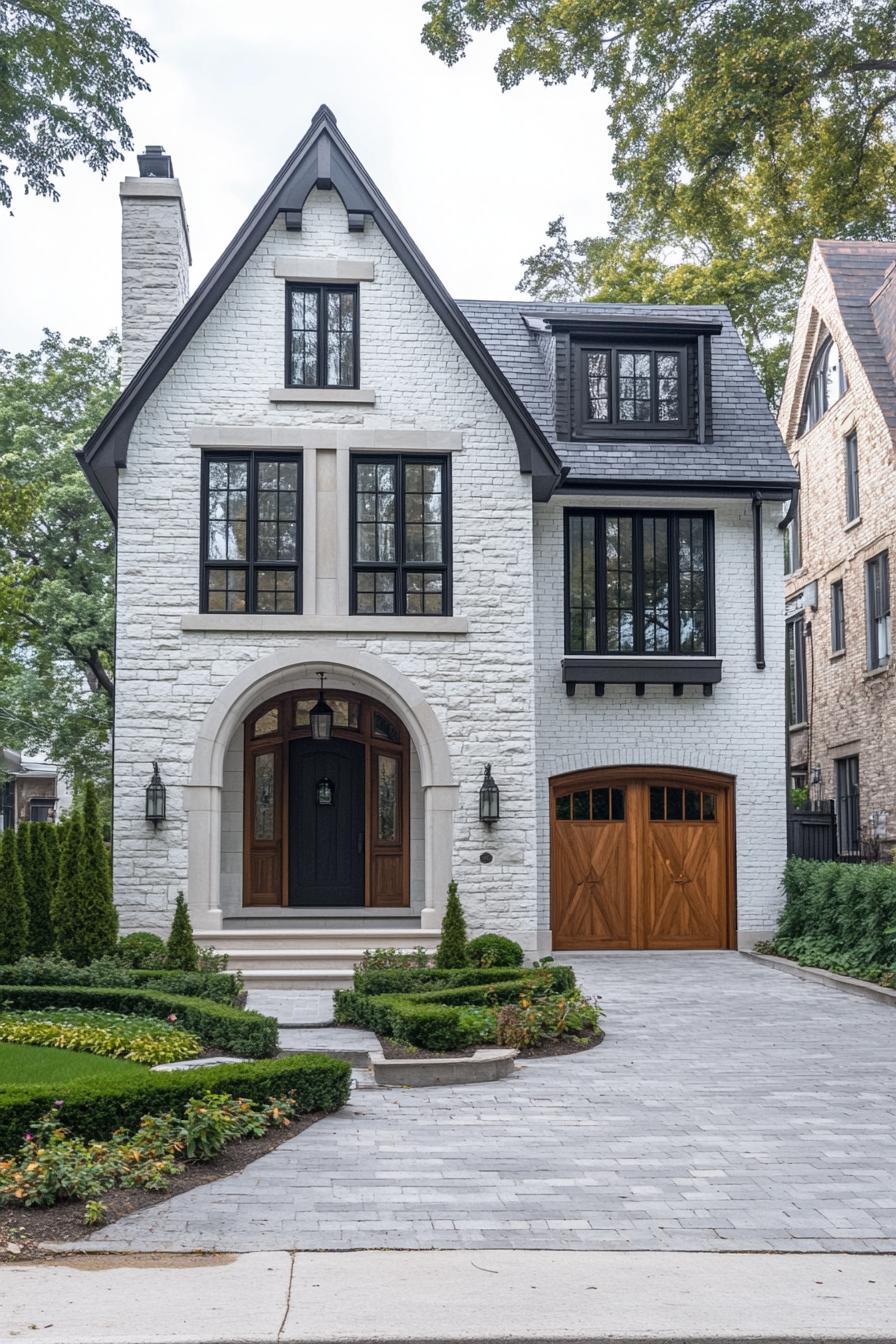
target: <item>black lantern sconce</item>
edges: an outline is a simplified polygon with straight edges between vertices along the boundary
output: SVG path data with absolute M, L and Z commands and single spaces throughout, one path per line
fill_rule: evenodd
M 161 779 L 157 762 L 154 761 L 152 778 L 146 788 L 145 818 L 156 827 L 166 818 L 166 787 Z
M 318 701 L 310 713 L 309 717 L 312 739 L 319 741 L 329 741 L 332 735 L 333 720 L 334 716 L 332 710 L 325 700 L 323 690 L 324 675 L 322 672 L 318 674 L 320 678 L 320 688 Z
M 821 784 L 822 780 L 822 773 L 820 764 L 817 764 L 812 767 L 811 781 L 810 781 L 813 786 L 817 786 Z
M 483 779 L 479 794 L 479 813 L 480 821 L 487 826 L 492 826 L 500 817 L 500 796 L 499 789 L 492 776 L 491 765 L 486 764 Z

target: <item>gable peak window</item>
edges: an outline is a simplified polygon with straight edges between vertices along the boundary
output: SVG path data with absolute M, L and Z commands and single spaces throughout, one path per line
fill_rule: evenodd
M 566 510 L 566 647 L 569 654 L 667 655 L 714 654 L 712 571 L 712 515 L 708 513 Z
M 253 452 L 204 455 L 203 461 L 202 586 L 202 611 L 221 613 L 295 614 L 301 610 L 300 538 L 301 508 L 301 457 L 297 453 L 282 456 Z
M 843 368 L 840 351 L 833 339 L 825 333 L 811 365 L 803 404 L 800 433 L 804 433 L 815 425 L 844 394 L 848 386 Z
M 352 457 L 352 613 L 364 615 L 437 616 L 451 614 L 451 557 L 449 463 L 446 457 L 360 454 Z
M 579 385 L 577 430 L 584 433 L 605 428 L 628 430 L 658 429 L 664 431 L 686 429 L 686 388 L 687 351 L 682 347 L 654 348 L 621 344 L 582 344 L 577 349 L 578 363 L 576 372 Z
M 358 388 L 359 367 L 358 287 L 354 285 L 326 285 L 294 283 L 286 286 L 287 318 L 286 385 L 290 387 L 323 388 Z

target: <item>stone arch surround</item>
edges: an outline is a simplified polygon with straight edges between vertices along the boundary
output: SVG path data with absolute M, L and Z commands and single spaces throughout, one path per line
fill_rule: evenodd
M 183 790 L 188 819 L 188 888 L 191 917 L 197 930 L 211 931 L 222 928 L 221 887 L 221 820 L 224 762 L 231 736 L 249 713 L 265 700 L 323 672 L 333 689 L 357 690 L 380 700 L 400 717 L 409 732 L 419 759 L 424 809 L 424 906 L 421 916 L 422 928 L 438 928 L 452 867 L 454 816 L 458 796 L 447 743 L 437 716 L 413 682 L 380 656 L 333 641 L 315 640 L 274 652 L 248 666 L 219 692 L 197 733 L 190 782 Z

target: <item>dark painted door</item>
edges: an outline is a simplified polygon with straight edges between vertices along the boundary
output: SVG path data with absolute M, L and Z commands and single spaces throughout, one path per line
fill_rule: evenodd
M 364 748 L 362 744 L 336 738 L 324 744 L 307 738 L 294 740 L 290 743 L 289 806 L 289 903 L 293 906 L 362 906 L 364 902 Z

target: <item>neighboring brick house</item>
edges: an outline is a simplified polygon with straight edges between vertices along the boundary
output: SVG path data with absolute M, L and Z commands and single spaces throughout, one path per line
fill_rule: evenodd
M 774 925 L 784 844 L 780 511 L 797 478 L 725 308 L 453 302 L 323 109 L 206 280 L 187 300 L 188 246 L 181 189 L 162 150 L 149 151 L 122 186 L 125 391 L 82 453 L 85 471 L 119 528 L 114 833 L 115 889 L 124 927 L 164 928 L 178 888 L 186 889 L 199 937 L 228 951 L 256 981 L 339 978 L 365 945 L 434 943 L 450 878 L 457 878 L 471 928 L 513 935 L 532 953 L 556 947 L 726 947 L 768 933 Z M 146 820 L 145 789 L 155 761 L 167 793 L 164 819 Z
M 71 801 L 70 792 L 59 768 L 54 764 L 35 758 L 26 758 L 20 752 L 7 748 L 0 748 L 0 830 L 15 828 L 23 821 L 56 821 Z
M 791 785 L 810 788 L 813 799 L 835 799 L 840 851 L 855 855 L 872 841 L 888 850 L 896 843 L 896 697 L 891 653 L 890 572 L 896 534 L 896 242 L 816 241 L 811 254 L 779 416 L 779 425 L 801 480 L 799 511 L 788 527 L 787 615 L 789 763 Z

